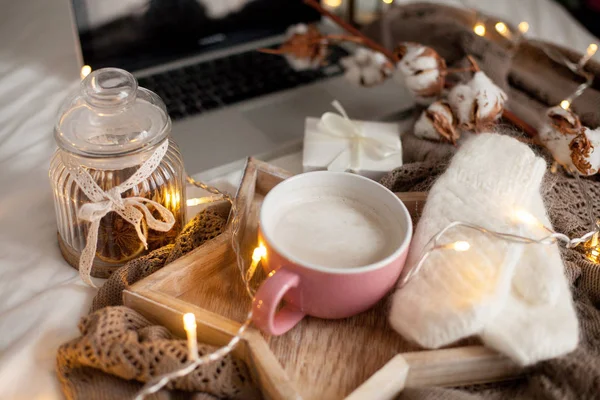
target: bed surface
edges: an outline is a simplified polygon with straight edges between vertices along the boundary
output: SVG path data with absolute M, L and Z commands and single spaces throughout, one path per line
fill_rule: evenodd
M 54 371 L 56 349 L 61 344 L 77 336 L 78 319 L 87 313 L 95 290 L 80 282 L 77 272 L 62 259 L 56 243 L 56 225 L 48 171 L 49 163 L 55 147 L 52 131 L 58 109 L 66 94 L 75 89 L 79 80 L 79 71 L 67 0 L 31 0 L 27 1 L 3 1 L 0 19 L 0 175 L 0 399 L 60 399 L 62 395 Z M 531 27 L 528 36 L 552 41 L 582 51 L 595 39 L 557 5 L 549 0 L 449 1 L 444 3 L 458 5 L 476 5 L 484 12 L 513 22 L 528 21 Z

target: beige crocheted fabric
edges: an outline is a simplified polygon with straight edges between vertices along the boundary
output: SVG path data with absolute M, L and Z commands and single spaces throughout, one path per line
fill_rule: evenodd
M 122 305 L 122 291 L 134 283 L 150 275 L 169 263 L 189 252 L 206 241 L 215 237 L 223 231 L 226 223 L 225 219 L 218 214 L 210 210 L 205 210 L 199 214 L 186 225 L 173 244 L 165 246 L 137 259 L 131 261 L 113 273 L 103 286 L 99 290 L 92 303 L 91 312 L 95 311 L 108 306 Z
M 155 376 L 172 371 L 188 361 L 186 341 L 173 338 L 169 331 L 164 327 L 151 325 L 149 321 L 130 309 L 121 306 L 104 308 L 82 319 L 79 325 L 82 337 L 62 345 L 59 349 L 57 359 L 57 371 L 65 396 L 69 399 L 131 399 L 142 385 L 135 382 L 146 382 Z M 229 355 L 219 361 L 199 367 L 193 373 L 170 382 L 157 398 L 182 398 L 185 393 L 169 394 L 171 390 L 190 392 L 201 392 L 206 395 L 195 398 L 217 399 L 259 399 L 260 394 L 253 384 L 246 366 L 241 362 Z M 199 354 L 203 355 L 213 350 L 210 346 L 199 344 Z M 187 398 L 194 398 L 190 394 Z M 124 378 L 119 380 L 114 377 Z
M 466 388 L 462 390 L 433 388 L 425 389 L 409 389 L 398 398 L 434 400 L 442 399 L 461 400 L 486 399 L 573 399 L 597 399 L 600 392 L 600 265 L 593 264 L 584 257 L 582 247 L 574 249 L 562 249 L 562 255 L 578 314 L 581 331 L 580 345 L 574 352 L 563 357 L 542 363 L 532 368 L 524 380 L 502 385 L 490 385 Z M 543 195 L 554 229 L 574 238 L 590 231 L 590 215 L 587 204 L 592 204 L 593 216 L 600 216 L 600 182 L 597 177 L 576 179 L 561 172 L 555 174 L 547 173 L 543 186 Z M 413 162 L 393 171 L 382 179 L 381 183 L 393 191 L 427 191 L 445 168 L 445 162 L 429 162 Z M 439 146 L 452 146 L 437 144 Z
M 82 336 L 60 346 L 57 357 L 57 373 L 64 393 L 67 399 L 97 400 L 131 399 L 147 380 L 178 368 L 187 362 L 187 346 L 185 341 L 172 337 L 166 328 L 153 325 L 135 311 L 122 306 L 122 291 L 132 284 L 158 270 L 169 263 L 223 232 L 227 221 L 222 216 L 210 210 L 205 210 L 188 223 L 174 243 L 130 262 L 115 272 L 100 289 L 93 301 L 90 315 L 82 319 L 79 326 Z M 260 399 L 260 393 L 256 388 L 244 363 L 228 355 L 221 361 L 197 368 L 192 374 L 172 382 L 164 389 L 149 398 L 156 399 L 188 399 L 203 400 L 226 399 Z M 212 351 L 210 346 L 199 344 L 199 355 Z

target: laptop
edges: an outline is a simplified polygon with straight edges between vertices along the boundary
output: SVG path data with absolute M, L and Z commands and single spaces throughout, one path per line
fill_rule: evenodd
M 317 117 L 332 109 L 331 102 L 335 99 L 339 100 L 352 118 L 367 120 L 379 119 L 410 106 L 412 102 L 401 85 L 390 82 L 375 88 L 354 87 L 344 79 L 339 60 L 348 55 L 348 48 L 332 47 L 326 65 L 317 70 L 295 71 L 287 63 L 284 57 L 257 52 L 259 48 L 277 46 L 285 40 L 285 31 L 291 25 L 317 23 L 323 32 L 336 32 L 336 27 L 322 20 L 319 14 L 300 0 L 72 0 L 72 8 L 80 50 L 80 62 L 88 71 L 106 67 L 118 67 L 132 72 L 141 86 L 154 91 L 164 100 L 173 122 L 172 136 L 181 148 L 187 172 L 193 174 L 252 156 L 268 160 L 286 151 L 300 150 L 304 130 L 304 121 L 307 116 Z

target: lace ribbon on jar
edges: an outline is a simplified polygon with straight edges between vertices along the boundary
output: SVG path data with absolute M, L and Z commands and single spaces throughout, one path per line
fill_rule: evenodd
M 121 184 L 107 191 L 103 191 L 88 172 L 72 158 L 64 154 L 60 158 L 79 188 L 83 191 L 90 201 L 79 208 L 77 215 L 79 219 L 90 222 L 90 226 L 86 240 L 86 245 L 80 256 L 79 265 L 80 276 L 85 283 L 92 287 L 96 287 L 91 278 L 91 271 L 97 248 L 98 234 L 101 219 L 109 213 L 114 211 L 126 221 L 134 226 L 140 240 L 146 249 L 148 248 L 146 237 L 142 231 L 141 224 L 144 217 L 149 228 L 163 232 L 168 232 L 173 226 L 176 221 L 172 212 L 159 203 L 144 197 L 122 197 L 122 194 L 147 180 L 159 165 L 167 151 L 169 143 L 167 139 L 140 167 L 134 174 Z M 163 220 L 156 219 L 148 207 L 148 203 L 155 209 Z

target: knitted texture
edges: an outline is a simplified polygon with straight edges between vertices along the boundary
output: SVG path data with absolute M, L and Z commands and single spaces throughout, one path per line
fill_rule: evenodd
M 460 389 L 423 388 L 405 390 L 398 399 L 423 399 L 427 400 L 448 399 L 464 400 L 485 399 L 543 399 L 562 400 L 595 399 L 600 391 L 600 266 L 593 264 L 585 258 L 582 248 L 566 249 L 561 247 L 560 251 L 565 268 L 564 272 L 569 283 L 580 327 L 578 347 L 572 352 L 564 356 L 536 364 L 528 369 L 528 373 L 524 379 L 507 383 L 474 386 Z M 591 218 L 587 205 L 592 205 L 592 215 L 600 215 L 600 182 L 592 178 L 581 179 L 581 183 L 561 171 L 555 174 L 547 172 L 542 183 L 541 194 L 550 220 L 554 229 L 571 237 L 577 237 L 589 231 Z M 429 161 L 407 164 L 391 172 L 381 180 L 381 184 L 394 191 L 429 191 L 437 179 L 446 168 L 447 163 L 447 157 L 441 161 L 433 159 Z M 437 143 L 441 147 L 455 147 Z
M 173 338 L 165 327 L 151 325 L 149 321 L 127 307 L 107 307 L 81 319 L 79 326 L 82 337 L 62 345 L 59 349 L 57 357 L 57 372 L 66 397 L 70 399 L 88 399 L 92 397 L 107 399 L 128 398 L 130 385 L 121 387 L 112 377 L 107 379 L 105 374 L 96 374 L 97 370 L 127 380 L 146 382 L 155 376 L 172 371 L 188 362 L 187 346 L 186 341 Z M 256 399 L 261 397 L 252 383 L 249 372 L 243 363 L 229 355 L 219 361 L 201 366 L 188 375 L 174 380 L 167 385 L 166 389 L 208 393 L 217 398 L 230 399 Z M 199 344 L 199 356 L 215 350 L 210 346 Z
M 489 20 L 500 20 L 492 16 L 487 16 L 464 9 L 439 4 L 423 3 L 411 3 L 389 9 L 381 17 L 366 28 L 365 33 L 388 49 L 393 50 L 399 42 L 416 42 L 433 48 L 445 59 L 449 67 L 465 67 L 469 65 L 466 55 L 473 55 L 481 68 L 508 96 L 508 109 L 517 110 L 520 117 L 533 126 L 537 127 L 545 109 L 558 104 L 577 88 L 581 80 L 566 67 L 553 61 L 544 51 L 541 46 L 559 60 L 562 56 L 575 63 L 582 57 L 581 53 L 545 42 L 538 41 L 522 40 L 517 48 L 508 45 L 503 46 L 487 37 L 480 37 L 473 32 L 473 27 L 478 21 Z M 600 106 L 600 87 L 597 82 L 574 101 L 572 106 L 579 114 L 584 125 L 595 129 L 600 123 L 597 110 Z M 586 64 L 586 70 L 598 75 L 600 71 L 600 64 L 592 60 Z M 463 81 L 471 77 L 470 73 L 452 74 Z M 410 158 L 404 158 L 405 162 L 413 162 Z
M 210 210 L 205 210 L 200 213 L 186 225 L 173 244 L 162 247 L 146 255 L 133 260 L 114 272 L 111 276 L 99 290 L 93 301 L 90 312 L 109 306 L 122 305 L 122 291 L 134 283 L 146 277 L 160 269 L 165 265 L 186 254 L 203 243 L 219 235 L 224 230 L 226 222 L 224 218 Z
M 164 327 L 151 325 L 147 320 L 134 311 L 122 306 L 122 291 L 130 286 L 223 232 L 226 225 L 226 218 L 207 208 L 186 225 L 173 244 L 168 245 L 129 262 L 114 273 L 99 290 L 93 301 L 89 317 L 82 318 L 79 326 L 82 336 L 59 347 L 57 359 L 57 373 L 66 399 L 107 400 L 132 398 L 145 382 L 160 374 L 166 373 L 182 366 L 187 362 L 187 346 L 185 341 L 174 338 Z M 173 381 L 164 389 L 148 398 L 154 399 L 186 399 L 203 400 L 226 399 L 252 399 L 260 397 L 244 364 L 230 355 L 221 361 L 200 367 L 188 376 Z M 210 346 L 199 344 L 199 355 L 214 351 Z
M 521 364 L 528 365 L 541 360 L 550 359 L 568 353 L 576 348 L 578 340 L 578 325 L 568 285 L 564 273 L 564 268 L 557 245 L 528 245 L 523 247 L 523 254 L 518 263 L 507 298 L 496 317 L 489 319 L 481 335 L 483 343 L 509 356 Z M 540 194 L 538 190 L 532 197 L 532 203 L 527 210 L 545 226 L 551 226 Z M 525 227 L 523 234 L 537 238 L 545 237 L 549 233 L 542 227 L 535 225 Z
M 204 211 L 198 215 L 186 225 L 178 237 L 170 254 L 166 261 L 167 264 L 186 254 L 207 241 L 214 238 L 224 231 L 226 220 L 213 211 Z
M 515 268 L 524 250 L 524 246 L 462 228 L 445 233 L 442 242 L 468 241 L 472 247 L 466 252 L 435 251 L 426 261 L 418 274 L 404 287 L 394 294 L 390 316 L 391 325 L 404 336 L 426 347 L 434 348 L 449 344 L 482 331 L 486 323 L 495 317 L 506 300 Z M 421 218 L 416 228 L 406 264 L 406 271 L 416 266 L 426 245 L 435 234 L 454 221 L 464 221 L 497 231 L 520 233 L 512 220 L 514 210 L 529 207 L 533 195 L 538 191 L 545 169 L 545 162 L 539 158 L 525 145 L 507 136 L 492 134 L 481 134 L 464 144 L 453 159 L 448 169 L 431 190 Z

